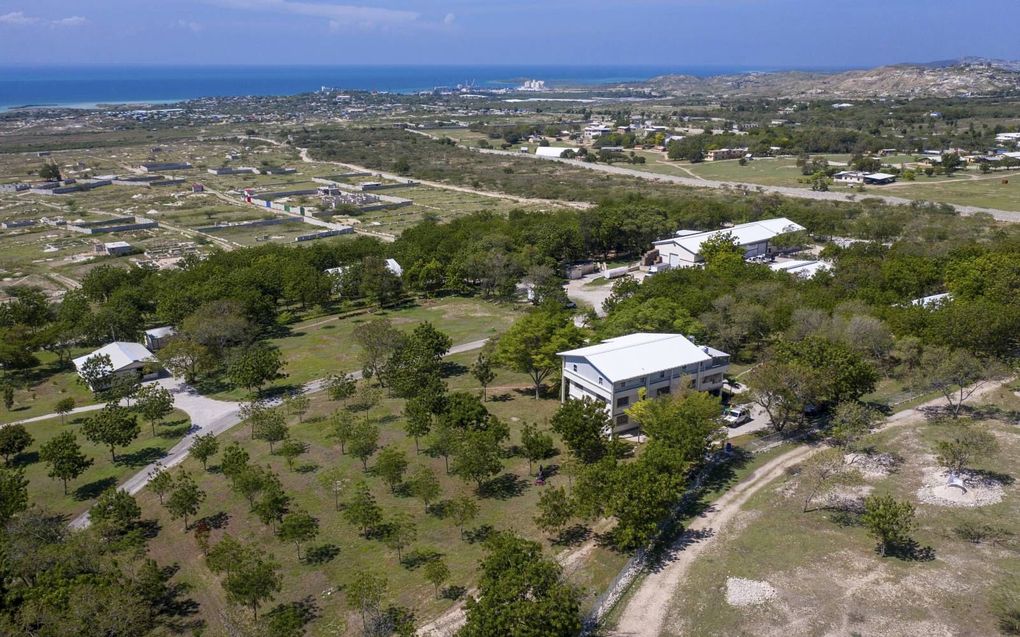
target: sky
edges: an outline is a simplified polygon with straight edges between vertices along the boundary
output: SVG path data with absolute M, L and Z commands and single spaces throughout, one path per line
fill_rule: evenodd
M 857 0 L 841 3 L 824 0 L 395 0 L 347 3 L 323 0 L 0 0 L 0 66 L 108 64 L 359 64 L 557 64 L 586 65 L 729 66 L 775 68 L 839 68 L 952 59 L 967 55 L 1020 60 L 1020 0 Z

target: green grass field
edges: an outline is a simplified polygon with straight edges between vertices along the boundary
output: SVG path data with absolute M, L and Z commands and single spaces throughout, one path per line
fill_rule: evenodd
M 90 414 L 85 413 L 67 417 L 63 425 L 59 418 L 30 423 L 24 426 L 35 439 L 30 448 L 12 460 L 12 465 L 23 469 L 25 476 L 29 481 L 29 494 L 32 501 L 58 513 L 74 516 L 87 510 L 102 491 L 121 482 L 161 456 L 187 433 L 190 423 L 185 413 L 175 410 L 156 431 L 154 437 L 148 424 L 139 419 L 141 433 L 133 443 L 117 451 L 117 462 L 112 462 L 109 449 L 87 441 L 81 431 L 81 425 Z M 93 459 L 93 463 L 80 477 L 68 483 L 68 493 L 64 495 L 62 482 L 47 476 L 48 466 L 38 458 L 39 447 L 63 431 L 73 431 L 85 455 Z
M 40 363 L 37 367 L 17 373 L 8 372 L 14 379 L 15 389 L 15 401 L 13 409 L 0 414 L 0 422 L 12 422 L 47 414 L 54 413 L 55 405 L 59 400 L 69 397 L 74 398 L 77 406 L 92 404 L 96 402 L 91 392 L 80 382 L 77 373 L 71 368 L 58 366 L 56 357 L 48 352 L 41 351 L 37 353 Z M 71 356 L 79 356 L 90 352 L 90 348 L 79 348 Z

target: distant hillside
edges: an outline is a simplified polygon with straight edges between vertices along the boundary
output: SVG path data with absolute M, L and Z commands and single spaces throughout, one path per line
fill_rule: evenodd
M 699 78 L 687 75 L 672 75 L 656 77 L 641 85 L 656 91 L 679 96 L 762 97 L 780 96 L 798 98 L 935 97 L 971 96 L 1020 92 L 1020 63 L 972 58 L 962 60 L 924 64 L 903 64 L 835 73 L 799 72 L 749 73 Z

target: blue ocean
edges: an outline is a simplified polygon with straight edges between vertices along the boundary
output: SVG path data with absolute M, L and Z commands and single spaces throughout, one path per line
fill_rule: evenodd
M 0 67 L 0 109 L 24 106 L 45 106 L 52 105 L 90 107 L 99 104 L 134 103 L 161 103 L 209 96 L 288 95 L 318 90 L 322 86 L 352 90 L 366 90 L 408 93 L 460 85 L 470 85 L 482 90 L 516 86 L 526 79 L 544 80 L 548 86 L 587 86 L 648 79 L 658 75 L 677 73 L 706 76 L 755 70 L 764 71 L 773 69 L 728 67 L 638 66 L 452 66 L 402 66 L 92 66 Z

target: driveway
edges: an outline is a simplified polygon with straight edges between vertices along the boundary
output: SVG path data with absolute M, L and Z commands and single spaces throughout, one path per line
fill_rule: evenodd
M 603 284 L 593 286 L 589 285 L 596 279 L 604 277 L 603 272 L 597 272 L 578 279 L 568 281 L 565 288 L 568 298 L 581 307 L 592 307 L 598 317 L 604 317 L 606 313 L 603 308 L 603 302 L 611 295 L 613 284 L 617 279 L 611 281 L 607 279 Z
M 169 390 L 174 398 L 174 406 L 188 415 L 192 424 L 189 432 L 156 463 L 151 463 L 125 481 L 119 488 L 133 495 L 142 490 L 151 478 L 158 465 L 167 468 L 180 464 L 187 456 L 196 436 L 208 434 L 219 435 L 240 422 L 240 403 L 236 402 L 216 400 L 203 396 L 178 378 L 162 378 L 149 384 L 157 384 Z M 86 511 L 71 522 L 72 528 L 83 528 L 89 525 L 89 515 Z

